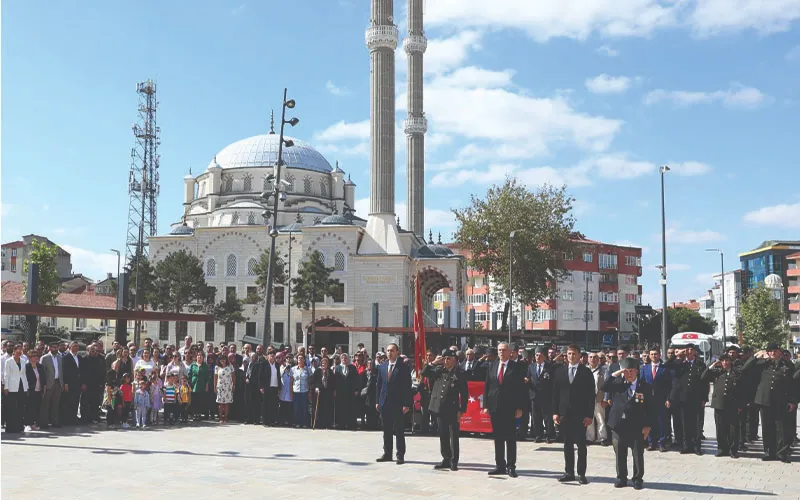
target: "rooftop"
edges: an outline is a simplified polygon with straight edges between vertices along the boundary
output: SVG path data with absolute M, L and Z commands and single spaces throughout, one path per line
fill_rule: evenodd
M 83 292 L 85 293 L 60 293 L 57 298 L 57 305 L 61 306 L 76 307 L 98 308 L 103 309 L 116 309 L 116 298 L 111 296 L 97 295 L 93 293 Z M 3 281 L 1 293 L 3 302 L 18 303 L 25 303 L 24 287 L 21 282 Z

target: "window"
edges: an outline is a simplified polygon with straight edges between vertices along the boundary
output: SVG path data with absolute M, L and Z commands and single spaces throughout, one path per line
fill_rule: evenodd
M 626 293 L 625 296 L 625 302 L 631 304 L 635 303 L 636 301 L 636 294 L 628 293 Z
M 256 274 L 257 262 L 255 258 L 250 258 L 248 261 L 247 268 L 247 272 L 248 276 L 256 276 Z
M 584 272 L 584 281 L 587 282 L 592 282 L 593 280 L 593 273 L 589 272 Z
M 243 190 L 244 192 L 248 192 L 252 191 L 252 175 L 248 174 L 246 174 L 243 179 Z
M 256 216 L 255 212 L 249 212 L 247 218 L 247 224 L 250 225 L 255 225 L 256 223 Z
M 618 283 L 618 275 L 614 274 L 602 273 L 600 275 L 600 283 L 614 283 L 614 284 Z
M 179 339 L 184 339 L 188 334 L 188 321 L 176 321 L 175 325 L 176 327 L 176 339 L 181 338 Z
M 338 251 L 335 255 L 334 264 L 334 270 L 337 271 L 344 271 L 345 269 L 345 257 L 343 253 Z
M 76 328 L 85 328 L 87 324 L 86 318 L 76 318 Z
M 606 292 L 600 292 L 600 302 L 609 303 L 617 303 L 619 302 L 618 293 Z
M 11 260 L 11 272 L 16 272 L 16 260 Z
M 248 301 L 248 302 L 255 303 L 258 299 L 258 290 L 256 286 L 249 286 L 247 287 L 246 288 L 246 297 Z
M 572 252 L 564 252 L 563 255 L 563 260 L 568 261 L 574 260 L 574 256 Z
M 273 341 L 277 343 L 282 343 L 284 340 L 284 322 L 275 322 L 273 326 L 273 330 L 272 335 Z
M 167 321 L 160 321 L 159 324 L 159 340 L 168 340 L 169 336 L 169 322 Z
M 554 309 L 540 309 L 533 311 L 528 311 L 528 319 L 534 322 L 539 323 L 545 321 L 557 320 L 557 311 Z
M 226 300 L 229 299 L 235 299 L 237 298 L 236 287 L 234 286 L 227 286 L 225 290 L 225 296 Z
M 214 321 L 205 321 L 204 340 L 207 342 L 213 342 L 215 339 L 214 331 L 215 329 L 215 325 Z
M 642 297 L 641 295 L 637 295 L 636 300 L 636 304 L 638 305 L 642 305 Z
M 626 312 L 625 315 L 625 321 L 629 323 L 636 323 L 637 320 L 635 312 Z
M 488 294 L 475 294 L 473 295 L 469 295 L 467 298 L 468 304 L 483 304 L 488 302 Z
M 225 324 L 225 328 L 224 339 L 225 342 L 235 342 L 235 323 L 230 322 Z
M 286 185 L 286 191 L 289 192 L 294 192 L 295 175 L 287 175 L 286 178 L 288 185 Z
M 563 290 L 562 293 L 562 300 L 569 301 L 573 301 L 574 299 L 574 291 L 570 290 Z
M 340 282 L 334 286 L 333 292 L 331 296 L 334 303 L 345 303 L 345 284 Z
M 226 276 L 236 276 L 237 270 L 237 259 L 235 255 L 231 254 L 227 257 L 226 268 Z
M 313 194 L 312 181 L 310 176 L 306 176 L 303 180 L 304 192 L 306 194 Z
M 246 336 L 251 337 L 251 338 L 256 337 L 256 333 L 257 327 L 256 322 L 246 322 L 245 327 L 245 332 Z
M 584 252 L 583 257 L 584 262 L 589 263 L 590 263 L 593 261 L 593 257 L 591 252 Z
M 631 256 L 626 256 L 625 259 L 625 264 L 628 266 L 632 266 L 641 267 L 641 257 Z
M 573 320 L 574 318 L 574 311 L 572 310 L 564 310 L 562 313 L 562 319 L 565 320 Z
M 583 297 L 584 302 L 589 302 L 593 301 L 593 291 L 587 291 L 589 292 L 584 291 L 583 293 L 584 299 Z
M 584 311 L 582 316 L 581 318 L 584 322 L 589 321 L 593 321 L 593 311 L 591 310 L 587 311 Z
M 222 191 L 225 192 L 231 192 L 233 189 L 233 177 L 229 175 L 223 175 L 222 178 Z
M 283 305 L 285 302 L 285 287 L 281 286 L 275 286 L 273 290 L 273 303 L 276 305 Z
M 301 344 L 304 342 L 304 338 L 303 325 L 301 322 L 297 322 L 295 326 L 295 342 L 299 344 Z
M 475 314 L 475 321 L 477 322 L 481 322 L 488 321 L 489 319 L 489 312 L 480 312 L 476 311 Z
M 611 254 L 599 254 L 599 267 L 602 269 L 617 269 L 617 255 Z
M 563 277 L 564 282 L 568 282 L 570 283 L 574 282 L 574 277 L 573 272 L 569 271 L 568 271 L 564 278 Z
M 238 225 L 239 223 L 239 216 L 238 212 L 234 212 L 231 219 L 231 224 L 234 225 Z
M 17 248 L 12 248 L 11 251 L 11 257 L 16 257 L 17 255 Z
M 320 181 L 320 192 L 321 196 L 326 197 L 327 197 L 328 193 L 328 187 L 327 180 L 324 179 Z
M 628 285 L 635 285 L 637 284 L 637 280 L 636 276 L 630 275 L 626 275 L 625 278 L 625 284 Z

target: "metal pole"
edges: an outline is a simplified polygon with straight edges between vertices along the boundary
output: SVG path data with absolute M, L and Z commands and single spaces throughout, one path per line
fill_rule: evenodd
M 666 255 L 666 239 L 665 216 L 665 190 L 664 175 L 669 169 L 668 165 L 660 167 L 661 183 L 661 211 L 662 233 L 662 269 L 661 267 L 662 277 L 661 281 L 662 289 L 662 333 L 661 331 L 662 353 L 663 359 L 666 359 L 667 341 L 667 323 L 668 319 L 667 302 L 667 278 Z
M 515 231 L 510 233 L 509 244 L 509 303 L 508 326 L 508 342 L 510 347 L 512 339 L 512 334 L 511 330 L 512 326 L 513 308 L 513 299 L 512 276 L 512 264 L 513 266 L 512 252 L 513 236 L 514 238 Z
M 724 259 L 724 255 L 721 249 L 720 251 L 721 265 L 721 270 L 722 276 L 721 280 L 722 306 L 722 318 L 723 326 L 722 324 L 723 339 L 722 337 L 723 345 L 723 352 L 726 348 L 727 337 L 726 332 L 726 321 L 725 298 L 725 282 Z
M 120 274 L 120 251 L 115 249 L 111 249 L 109 250 L 117 254 L 117 287 L 119 290 L 120 282 L 119 278 Z M 119 309 L 119 293 L 117 293 L 117 309 Z
M 589 298 L 588 300 L 589 294 L 589 283 L 584 274 L 585 288 L 585 293 L 584 297 L 585 305 L 585 342 L 588 350 L 589 345 L 588 342 L 588 326 Z
M 292 291 L 291 286 L 291 268 L 292 250 L 293 232 L 289 231 L 289 236 L 288 263 L 288 276 L 289 282 L 287 283 L 288 293 L 287 316 L 287 329 L 286 327 L 287 335 L 287 345 L 291 346 L 291 338 L 292 334 L 291 321 L 291 295 Z

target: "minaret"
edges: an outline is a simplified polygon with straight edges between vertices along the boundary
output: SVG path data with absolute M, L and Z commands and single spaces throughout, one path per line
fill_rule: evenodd
M 408 35 L 402 45 L 407 54 L 408 66 L 407 105 L 408 115 L 404 125 L 407 149 L 407 217 L 408 229 L 424 240 L 424 135 L 427 129 L 427 123 L 423 109 L 423 55 L 427 46 L 427 40 L 424 34 L 423 23 L 423 0 L 408 0 Z

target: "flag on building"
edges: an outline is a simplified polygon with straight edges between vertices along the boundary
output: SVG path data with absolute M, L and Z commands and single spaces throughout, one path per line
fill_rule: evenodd
M 415 278 L 415 298 L 414 321 L 415 349 L 415 364 L 417 375 L 417 380 L 421 381 L 421 371 L 423 367 L 423 360 L 425 360 L 426 350 L 426 344 L 421 292 L 420 276 L 418 271 Z

